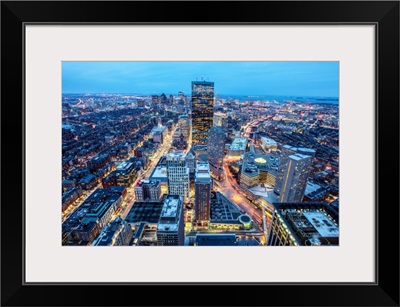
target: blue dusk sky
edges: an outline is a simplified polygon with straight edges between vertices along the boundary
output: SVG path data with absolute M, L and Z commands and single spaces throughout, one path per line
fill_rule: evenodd
M 224 95 L 268 95 L 338 97 L 339 91 L 339 62 L 62 62 L 62 88 L 63 94 L 100 93 L 154 94 L 176 94 L 180 91 L 190 95 L 191 89 L 191 81 L 202 80 L 214 82 L 215 92 Z

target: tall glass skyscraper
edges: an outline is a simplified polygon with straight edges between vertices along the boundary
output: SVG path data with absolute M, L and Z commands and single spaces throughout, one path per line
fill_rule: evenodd
M 217 126 L 213 126 L 209 131 L 208 136 L 207 156 L 210 167 L 210 171 L 214 178 L 221 179 L 223 172 L 222 167 L 223 169 L 223 163 L 225 143 L 225 132 L 221 127 Z
M 212 127 L 213 123 L 213 116 L 214 94 L 214 82 L 202 81 L 192 81 L 192 140 L 193 144 L 200 144 L 204 145 L 207 144 L 207 138 L 208 130 Z

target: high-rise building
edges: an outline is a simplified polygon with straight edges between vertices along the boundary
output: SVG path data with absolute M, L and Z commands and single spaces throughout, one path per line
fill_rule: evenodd
M 297 153 L 310 156 L 312 157 L 311 160 L 314 158 L 315 154 L 315 150 L 307 148 L 301 148 L 293 147 L 288 145 L 284 145 L 281 150 L 279 164 L 277 173 L 276 177 L 276 181 L 274 189 L 274 192 L 279 195 L 281 194 L 281 190 L 283 185 L 283 179 L 287 168 L 289 163 L 289 156 L 293 155 Z
M 280 192 L 279 202 L 301 202 L 303 198 L 307 183 L 307 181 L 311 166 L 312 162 L 312 157 L 307 155 L 297 154 L 288 156 L 288 162 L 287 167 L 284 173 L 282 185 Z
M 186 158 L 186 162 L 187 166 L 189 169 L 189 174 L 191 179 L 193 179 L 195 175 L 196 165 L 196 156 L 192 149 L 187 153 Z
M 212 127 L 213 123 L 214 90 L 214 82 L 200 81 L 192 81 L 192 140 L 194 144 L 207 144 L 207 140 L 208 130 Z
M 179 93 L 178 91 L 178 103 L 185 104 L 186 104 L 187 100 L 186 102 L 186 97 L 184 93 L 185 92 L 180 91 Z
M 167 97 L 163 92 L 160 97 L 160 101 L 163 105 L 164 104 L 167 102 Z
M 157 227 L 156 233 L 158 246 L 179 246 L 184 245 L 184 226 L 183 207 L 183 203 L 181 197 L 176 195 L 168 195 L 164 198 L 164 202 L 159 221 Z
M 325 203 L 273 203 L 274 210 L 272 219 L 268 233 L 267 246 L 302 246 L 335 245 L 339 245 L 339 216 L 337 211 Z
M 207 155 L 208 161 L 210 165 L 210 171 L 213 177 L 219 180 L 222 179 L 223 169 L 223 163 L 225 144 L 225 133 L 221 127 L 215 126 L 209 130 L 208 136 L 209 135 L 207 147 Z
M 158 105 L 159 101 L 159 99 L 158 95 L 152 95 L 152 105 L 153 107 L 157 105 Z
M 190 120 L 188 115 L 186 114 L 179 116 L 178 125 L 179 128 L 184 136 L 186 141 L 189 141 L 189 138 L 191 130 Z
M 197 223 L 201 225 L 205 225 L 209 222 L 210 218 L 210 208 L 211 192 L 212 180 L 210 175 L 210 171 L 208 162 L 198 162 L 196 167 L 195 186 L 195 218 Z
M 227 115 L 224 113 L 214 113 L 213 118 L 213 124 L 214 126 L 218 126 L 222 127 L 226 126 Z
M 154 201 L 156 202 L 160 201 L 161 195 L 161 182 L 156 180 L 139 180 L 135 186 L 134 188 L 136 201 L 147 201 L 151 202 Z
M 182 196 L 184 200 L 188 200 L 189 196 L 190 188 L 189 173 L 189 169 L 186 163 L 186 154 L 179 154 L 171 153 L 166 155 L 166 162 L 168 182 L 168 187 L 169 193 L 167 194 L 173 195 L 177 195 Z

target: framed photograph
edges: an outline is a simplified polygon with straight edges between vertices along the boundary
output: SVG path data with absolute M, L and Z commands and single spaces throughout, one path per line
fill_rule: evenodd
M 290 1 L 224 2 L 125 1 L 121 2 L 3 1 L 1 5 L 1 137 L 1 304 L 5 306 L 171 306 L 315 306 L 399 306 L 399 151 L 399 1 Z

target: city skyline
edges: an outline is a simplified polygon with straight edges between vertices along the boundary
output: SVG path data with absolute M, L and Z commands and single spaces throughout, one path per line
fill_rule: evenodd
M 339 245 L 339 100 L 331 98 L 309 99 L 302 97 L 275 100 L 253 95 L 224 97 L 215 90 L 219 85 L 212 80 L 192 80 L 190 92 L 177 91 L 177 95 L 155 93 L 151 95 L 91 94 L 62 95 L 62 244 L 76 246 L 269 246 L 281 245 L 302 246 Z
M 268 62 L 264 61 L 254 62 L 247 61 L 227 62 L 218 61 L 214 62 L 62 62 L 62 94 L 84 94 L 88 93 L 95 94 L 152 94 L 156 93 L 177 94 L 180 90 L 187 94 L 191 92 L 190 81 L 214 81 L 217 85 L 214 92 L 221 94 L 230 95 L 264 95 L 289 96 L 332 97 L 337 98 L 339 93 L 339 62 Z

